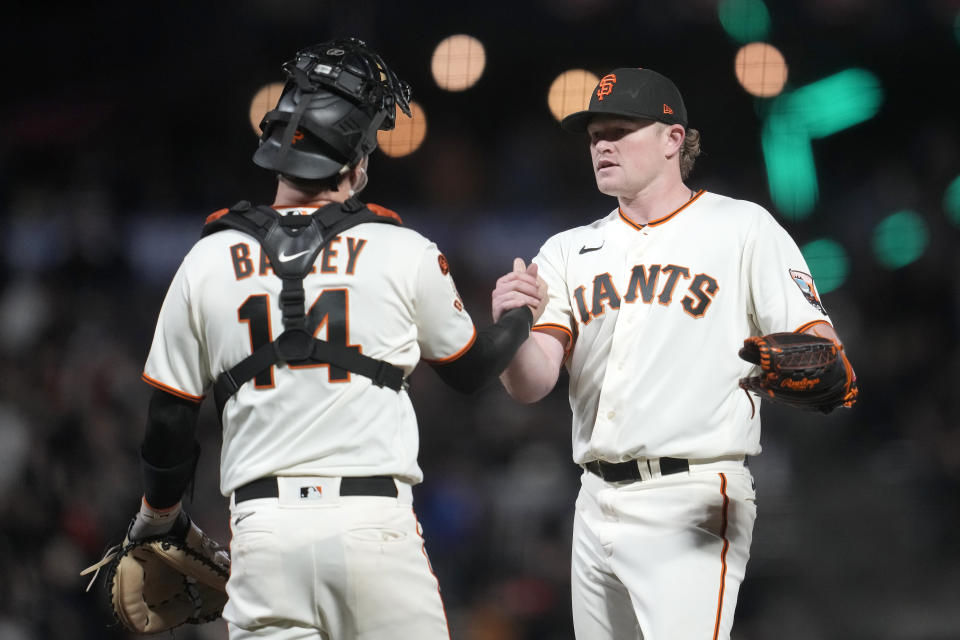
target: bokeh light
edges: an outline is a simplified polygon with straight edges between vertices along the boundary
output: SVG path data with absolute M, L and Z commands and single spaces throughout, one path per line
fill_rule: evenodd
M 411 101 L 410 106 L 412 116 L 408 117 L 398 109 L 397 111 L 395 128 L 389 131 L 378 131 L 377 136 L 379 149 L 387 155 L 393 157 L 400 157 L 410 154 L 420 147 L 426 135 L 427 125 L 425 113 L 418 103 Z
M 809 216 L 819 197 L 819 188 L 811 140 L 832 135 L 871 118 L 878 112 L 883 100 L 883 94 L 878 78 L 869 71 L 854 68 L 842 71 L 792 91 L 784 93 L 770 100 L 765 107 L 766 117 L 762 133 L 762 144 L 772 200 L 785 216 L 793 220 Z
M 761 135 L 761 141 L 771 198 L 778 209 L 788 220 L 797 220 L 809 216 L 818 199 L 819 189 L 812 147 L 808 134 L 797 122 L 787 114 L 772 112 L 765 120 Z
M 890 269 L 897 269 L 916 261 L 923 253 L 929 241 L 929 232 L 926 224 L 922 217 L 914 211 L 904 210 L 890 215 L 878 224 L 874 231 L 873 240 L 873 249 L 876 257 L 880 264 Z
M 826 293 L 835 290 L 844 284 L 849 273 L 849 258 L 845 249 L 837 241 L 827 238 L 812 241 L 800 248 L 820 293 Z
M 769 11 L 762 0 L 722 0 L 718 5 L 718 16 L 722 26 L 729 36 L 738 42 L 743 43 L 765 40 L 769 34 L 771 22 Z
M 950 184 L 947 188 L 944 197 L 943 205 L 948 219 L 955 225 L 960 226 L 960 176 L 957 176 Z
M 812 138 L 818 138 L 828 136 L 872 118 L 878 111 L 883 101 L 883 92 L 878 78 L 868 70 L 852 68 L 834 74 L 789 93 L 787 109 L 793 117 L 797 118 Z
M 738 80 L 745 90 L 752 95 L 759 97 L 770 97 L 780 94 L 787 80 L 788 74 L 788 68 L 782 53 L 775 47 L 763 42 L 753 42 L 742 47 L 737 53 L 735 59 L 735 73 Z
M 285 85 L 281 82 L 276 82 L 261 87 L 255 94 L 250 103 L 249 114 L 250 123 L 254 130 L 255 134 L 259 137 L 261 134 L 260 124 L 265 114 L 276 106 Z
M 561 73 L 552 83 L 548 91 L 547 101 L 551 114 L 558 120 L 572 113 L 586 109 L 589 105 L 591 94 L 599 81 L 599 77 L 591 72 L 581 69 L 573 69 Z
M 472 36 L 461 34 L 448 37 L 441 41 L 435 49 L 432 58 L 431 67 L 433 78 L 440 88 L 450 91 L 463 91 L 473 86 L 478 81 L 484 70 L 486 62 L 486 56 L 484 48 L 481 42 Z

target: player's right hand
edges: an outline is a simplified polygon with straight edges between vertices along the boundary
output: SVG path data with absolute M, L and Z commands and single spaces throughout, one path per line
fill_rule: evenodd
M 534 262 L 527 266 L 522 258 L 515 258 L 512 271 L 499 278 L 492 293 L 492 313 L 494 322 L 498 321 L 505 311 L 526 305 L 530 308 L 535 324 L 542 314 L 546 306 L 548 298 L 547 283 L 537 275 L 538 267 Z

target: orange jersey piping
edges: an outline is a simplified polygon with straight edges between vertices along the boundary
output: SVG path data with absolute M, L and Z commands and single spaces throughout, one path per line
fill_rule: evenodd
M 544 323 L 533 326 L 531 331 L 547 332 L 551 330 L 559 331 L 568 336 L 567 344 L 564 347 L 564 356 L 563 361 L 566 361 L 573 347 L 574 341 L 574 337 L 572 331 L 567 327 L 563 325 L 552 323 Z
M 425 541 L 419 531 L 419 524 L 418 527 L 418 537 L 421 537 L 421 551 L 427 562 L 427 567 L 430 573 L 434 578 L 437 583 L 437 591 L 440 598 L 441 607 L 447 632 L 447 638 L 449 640 L 450 636 L 449 623 L 445 606 L 440 588 L 439 581 L 433 569 L 425 548 Z M 415 511 L 411 506 L 411 510 L 416 520 L 416 515 Z
M 729 498 L 726 493 L 726 478 L 724 473 L 718 473 L 721 480 L 720 492 L 723 498 L 722 511 L 722 518 L 720 535 L 723 541 L 721 556 L 721 568 L 720 583 L 715 628 L 713 636 L 713 640 L 717 640 L 719 634 L 721 619 L 725 587 L 725 580 L 727 568 L 726 559 L 726 555 L 729 548 L 729 541 L 726 535 L 728 523 L 728 516 Z
M 552 323 L 542 323 L 534 326 L 531 330 L 534 331 L 558 330 L 566 334 L 570 339 L 572 344 L 573 336 L 572 331 L 567 327 L 563 325 Z
M 664 223 L 671 219 L 688 207 L 706 192 L 701 189 L 696 192 L 693 197 L 677 209 L 663 217 L 650 222 L 645 225 L 639 225 L 628 218 L 624 213 L 620 207 L 618 207 L 619 214 L 621 219 L 636 230 L 640 230 L 645 226 L 656 226 Z
M 392 218 L 402 224 L 403 222 L 400 216 L 395 212 L 380 205 L 369 203 L 365 206 L 372 212 L 379 216 Z M 305 205 L 282 205 L 272 204 L 271 207 L 276 210 L 282 209 L 301 208 L 308 208 L 313 207 L 318 209 L 330 203 L 325 201 L 316 203 L 308 203 Z M 205 220 L 205 224 L 209 224 L 226 215 L 230 211 L 229 207 L 212 212 Z
M 146 373 L 142 373 L 141 377 L 144 382 L 160 390 L 175 396 L 179 398 L 198 403 L 202 402 L 205 396 L 196 396 L 174 388 L 164 384 L 150 377 Z
M 444 358 L 436 359 L 431 359 L 423 358 L 424 362 L 435 364 L 443 364 L 451 362 L 458 359 L 467 351 L 472 347 L 476 339 L 477 335 L 476 327 L 474 325 L 472 336 L 466 345 L 452 355 Z

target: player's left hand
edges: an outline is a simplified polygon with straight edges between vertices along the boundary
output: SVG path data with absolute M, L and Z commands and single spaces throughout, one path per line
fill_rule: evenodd
M 544 311 L 548 299 L 546 282 L 537 275 L 538 267 L 534 262 L 527 266 L 522 258 L 515 258 L 512 271 L 499 278 L 492 293 L 492 312 L 494 322 L 498 321 L 503 314 L 510 309 L 519 308 L 525 305 L 529 307 L 533 315 L 533 323 L 537 321 Z
M 747 338 L 739 352 L 740 358 L 760 367 L 759 375 L 741 378 L 738 385 L 744 390 L 796 408 L 818 410 L 826 414 L 839 407 L 852 407 L 858 396 L 856 377 L 841 345 L 833 340 L 808 333 L 783 332 Z
M 200 624 L 219 618 L 227 599 L 225 587 L 230 573 L 230 552 L 199 529 L 181 509 L 177 513 L 174 524 L 167 533 L 130 538 L 137 535 L 132 524 L 124 542 L 109 549 L 100 561 L 82 571 L 81 575 L 94 574 L 87 588 L 88 592 L 103 568 L 106 572 L 105 585 L 109 605 L 118 621 L 128 630 L 137 634 L 155 634 L 175 628 L 183 624 Z

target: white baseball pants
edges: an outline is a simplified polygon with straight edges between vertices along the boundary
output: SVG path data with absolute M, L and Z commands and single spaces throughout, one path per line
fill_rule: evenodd
M 756 510 L 752 476 L 746 466 L 733 460 L 690 465 L 690 471 L 628 483 L 609 483 L 585 470 L 576 504 L 572 556 L 572 605 L 576 637 L 581 640 L 729 640 L 739 588 L 747 565 Z
M 279 498 L 259 498 L 231 504 L 231 575 L 227 585 L 229 599 L 223 612 L 231 640 L 269 639 L 274 640 L 394 640 L 399 637 L 427 640 L 449 640 L 449 632 L 438 584 L 427 558 L 419 524 L 413 511 L 411 486 L 398 482 L 399 497 L 339 496 L 339 478 L 280 478 Z

